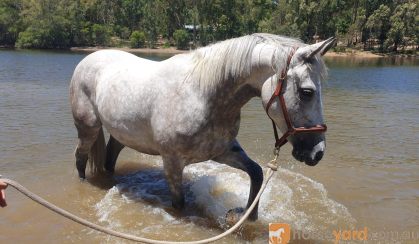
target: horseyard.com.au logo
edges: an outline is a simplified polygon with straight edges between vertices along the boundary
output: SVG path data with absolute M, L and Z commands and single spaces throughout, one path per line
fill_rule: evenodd
M 337 244 L 343 241 L 364 241 L 368 240 L 368 228 L 364 227 L 363 229 L 355 230 L 334 230 L 329 233 L 318 233 L 315 235 L 298 231 L 291 233 L 291 229 L 289 224 L 281 223 L 269 223 L 269 244 L 287 244 L 291 239 L 291 235 L 293 240 L 312 240 L 310 239 L 331 240 Z M 388 240 L 388 238 L 383 237 L 383 240 Z
M 291 233 L 290 227 L 288 224 L 280 223 L 270 223 L 269 226 L 269 244 L 286 244 L 290 241 Z
M 353 242 L 360 242 L 364 243 L 367 241 L 374 243 L 402 243 L 406 242 L 413 243 L 419 243 L 419 230 L 391 231 L 393 230 L 373 231 L 365 226 L 363 228 L 349 229 L 342 229 L 325 231 L 313 233 L 309 233 L 299 230 L 291 232 L 290 224 L 280 223 L 269 223 L 269 244 L 287 244 L 291 239 L 294 241 L 304 241 L 302 242 L 313 240 L 327 240 L 331 241 L 335 244 L 344 243 L 348 241 Z

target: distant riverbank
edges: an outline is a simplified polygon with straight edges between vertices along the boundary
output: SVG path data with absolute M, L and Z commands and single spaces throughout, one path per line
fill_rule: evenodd
M 364 51 L 352 50 L 353 51 L 345 52 L 334 52 L 332 51 L 325 54 L 326 57 L 350 57 L 367 58 L 378 58 L 385 57 L 385 55 L 383 54 L 376 54 L 368 51 Z
M 182 53 L 187 53 L 193 50 L 179 50 L 174 47 L 164 48 L 140 48 L 118 47 L 73 47 L 68 50 L 73 52 L 77 52 L 90 53 L 101 50 L 109 49 L 118 50 L 124 51 L 136 54 L 144 54 L 167 55 L 174 55 Z M 326 57 L 339 57 L 362 58 L 372 58 L 395 57 L 405 57 L 416 58 L 419 56 L 416 54 L 390 53 L 374 53 L 370 51 L 363 51 L 354 49 L 350 49 L 343 52 L 338 52 L 330 51 L 325 54 Z M 0 50 L 3 49 L 15 49 L 12 47 L 0 46 Z
M 111 49 L 124 51 L 136 54 L 154 54 L 173 55 L 188 52 L 192 50 L 179 50 L 174 47 L 164 48 L 132 48 L 124 47 L 120 48 L 116 47 L 73 47 L 69 50 L 76 52 L 85 52 L 89 53 L 105 49 Z M 384 53 L 374 53 L 370 51 L 363 51 L 353 49 L 343 52 L 336 52 L 330 51 L 325 54 L 326 57 L 340 57 L 363 58 L 372 58 L 393 57 L 417 57 L 417 54 L 408 54 L 410 55 L 395 53 L 386 54 Z
M 132 48 L 124 47 L 120 48 L 116 47 L 73 47 L 69 50 L 76 52 L 85 52 L 89 53 L 101 50 L 108 49 L 119 50 L 128 52 L 136 54 L 163 54 L 172 55 L 189 52 L 189 50 L 179 50 L 173 47 L 165 48 Z
M 376 53 L 369 51 L 365 51 L 353 49 L 347 49 L 346 51 L 342 52 L 334 52 L 332 51 L 325 54 L 326 57 L 340 57 L 369 58 L 374 58 L 393 57 L 412 57 L 416 58 L 418 57 L 417 53 L 406 54 L 402 53 Z

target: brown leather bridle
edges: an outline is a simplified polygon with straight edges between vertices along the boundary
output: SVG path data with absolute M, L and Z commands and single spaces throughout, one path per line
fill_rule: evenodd
M 292 135 L 303 133 L 317 133 L 326 132 L 327 128 L 326 124 L 318 124 L 312 127 L 303 127 L 295 128 L 292 124 L 288 112 L 283 94 L 284 93 L 283 88 L 285 83 L 287 79 L 287 74 L 291 60 L 294 54 L 297 49 L 295 47 L 288 56 L 287 61 L 286 67 L 282 70 L 280 78 L 278 80 L 276 88 L 273 94 L 267 104 L 266 108 L 266 112 L 268 116 L 271 120 L 273 125 L 275 140 L 276 140 L 275 145 L 275 150 L 279 151 L 280 147 L 281 147 L 288 142 L 287 138 Z M 279 101 L 288 130 L 283 134 L 281 138 L 279 138 L 277 129 L 274 121 L 269 115 L 268 111 L 273 102 L 278 96 Z

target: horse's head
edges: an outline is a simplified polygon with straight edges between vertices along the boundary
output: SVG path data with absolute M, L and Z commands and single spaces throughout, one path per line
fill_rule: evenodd
M 321 81 L 326 72 L 324 64 L 321 57 L 334 43 L 334 39 L 328 39 L 326 41 L 302 47 L 297 50 L 290 60 L 288 70 L 286 73 L 286 81 L 283 85 L 282 90 L 285 106 L 281 106 L 280 97 L 271 98 L 277 86 L 278 76 L 276 75 L 269 79 L 263 84 L 262 91 L 262 97 L 263 103 L 268 113 L 283 134 L 290 130 L 290 125 L 295 128 L 313 128 L 324 124 L 321 94 Z M 293 156 L 298 160 L 312 166 L 316 165 L 323 157 L 325 149 L 325 136 L 323 132 L 310 132 L 299 133 L 293 134 L 288 137 L 288 141 L 293 145 Z M 288 125 L 281 107 L 286 108 L 290 123 Z

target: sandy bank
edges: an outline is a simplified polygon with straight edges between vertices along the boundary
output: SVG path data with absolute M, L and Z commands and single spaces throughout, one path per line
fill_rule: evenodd
M 164 48 L 139 48 L 117 47 L 73 47 L 69 50 L 76 52 L 84 52 L 89 53 L 94 52 L 100 50 L 109 49 L 120 50 L 136 54 L 143 54 L 168 55 L 168 56 L 182 53 L 186 53 L 191 50 L 179 50 L 174 47 Z M 333 52 L 331 51 L 326 53 L 324 57 L 339 57 L 362 58 L 373 58 L 394 57 L 417 57 L 417 55 L 389 54 L 376 54 L 369 51 L 363 51 L 351 49 L 344 52 Z
M 367 58 L 378 58 L 385 57 L 385 55 L 380 54 L 375 54 L 368 51 L 363 51 L 353 50 L 349 50 L 351 51 L 343 52 L 328 52 L 324 55 L 327 57 L 348 57 Z
M 154 49 L 150 48 L 132 48 L 124 47 L 120 48 L 116 47 L 73 47 L 69 50 L 76 52 L 85 52 L 89 53 L 94 52 L 100 50 L 111 49 L 116 50 L 127 51 L 125 52 L 144 54 L 161 54 L 174 55 L 176 54 L 188 52 L 188 50 L 179 50 L 173 47 L 167 48 L 158 48 Z

